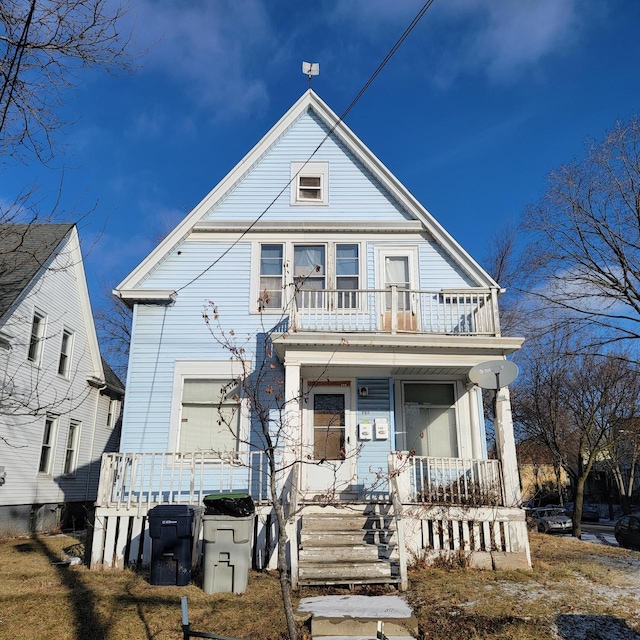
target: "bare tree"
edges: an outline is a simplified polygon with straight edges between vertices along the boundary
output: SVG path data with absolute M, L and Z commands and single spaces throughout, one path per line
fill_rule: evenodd
M 123 35 L 125 8 L 108 0 L 3 0 L 0 4 L 0 155 L 15 161 L 35 157 L 41 161 L 47 161 L 52 157 L 55 134 L 65 124 L 58 111 L 64 103 L 64 92 L 80 80 L 79 72 L 86 68 L 100 68 L 110 70 L 131 68 L 131 59 L 127 51 L 129 37 Z
M 627 342 L 640 337 L 640 121 L 637 116 L 617 123 L 600 142 L 588 142 L 586 156 L 561 167 L 550 175 L 547 191 L 538 203 L 527 208 L 524 217 L 524 228 L 528 233 L 526 251 L 527 262 L 524 272 L 531 277 L 527 290 L 556 311 L 556 320 L 575 331 L 588 326 L 592 337 L 591 351 L 597 353 L 603 345 Z
M 572 480 L 575 488 L 575 508 L 573 518 L 573 535 L 580 537 L 582 508 L 586 480 L 594 465 L 612 458 L 621 427 L 638 414 L 637 398 L 640 391 L 640 373 L 623 352 L 618 359 L 615 353 L 600 356 L 588 354 L 580 356 L 580 346 L 573 335 L 556 329 L 528 347 L 528 367 L 514 386 L 513 408 L 515 417 L 524 435 L 544 444 L 550 451 L 556 464 L 563 467 Z
M 232 330 L 225 330 L 222 325 L 218 307 L 211 301 L 202 314 L 214 339 L 231 357 L 240 369 L 239 375 L 222 389 L 218 424 L 231 431 L 235 440 L 243 444 L 250 453 L 248 464 L 253 473 L 263 474 L 277 523 L 277 567 L 289 637 L 294 640 L 298 637 L 291 593 L 292 588 L 287 559 L 287 548 L 289 541 L 288 524 L 298 512 L 298 476 L 301 465 L 322 465 L 333 472 L 333 481 L 328 483 L 324 500 L 331 502 L 339 488 L 336 477 L 339 467 L 359 452 L 347 452 L 334 419 L 329 419 L 323 441 L 306 446 L 301 440 L 299 414 L 307 400 L 310 390 L 292 394 L 286 390 L 284 376 L 272 342 L 272 329 L 265 329 L 240 337 Z M 235 399 L 244 401 L 245 416 L 250 425 L 249 433 L 243 437 L 235 415 L 222 406 L 223 399 L 230 394 Z M 289 311 L 285 309 L 280 317 L 271 324 L 286 337 L 282 330 Z M 258 307 L 261 312 L 269 303 L 269 294 L 265 291 L 258 302 Z M 336 349 L 347 348 L 348 344 L 343 341 Z M 325 364 L 325 370 L 331 363 L 330 357 Z M 301 283 L 294 284 L 297 293 Z M 296 304 L 294 292 L 291 304 Z M 262 459 L 266 461 L 266 467 L 261 464 Z
M 121 380 L 126 380 L 130 344 L 131 338 L 132 310 L 119 298 L 113 295 L 109 288 L 104 285 L 101 300 L 94 313 L 94 319 L 102 354 Z
M 640 460 L 640 418 L 633 417 L 619 422 L 612 434 L 612 441 L 608 454 L 604 459 L 605 466 L 611 473 L 620 497 L 621 506 L 625 514 L 631 513 L 631 501 Z

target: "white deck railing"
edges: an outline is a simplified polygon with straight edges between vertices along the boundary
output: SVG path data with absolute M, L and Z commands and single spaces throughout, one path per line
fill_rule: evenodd
M 392 285 L 389 289 L 357 290 L 302 290 L 297 292 L 291 320 L 293 329 L 307 331 L 374 331 L 394 334 L 404 332 L 496 336 L 500 334 L 497 305 L 497 290 L 484 288 L 425 290 L 404 290 Z
M 402 503 L 418 503 L 481 506 L 504 506 L 503 488 L 500 462 L 496 460 L 487 460 L 413 456 L 410 452 L 396 452 L 389 455 L 389 469 L 391 476 L 396 478 Z
M 146 510 L 155 504 L 201 504 L 205 495 L 217 492 L 243 491 L 250 493 L 258 504 L 266 499 L 266 464 L 264 456 L 259 453 L 239 454 L 222 459 L 205 452 L 188 453 L 103 453 L 96 505 L 100 507 L 135 508 Z

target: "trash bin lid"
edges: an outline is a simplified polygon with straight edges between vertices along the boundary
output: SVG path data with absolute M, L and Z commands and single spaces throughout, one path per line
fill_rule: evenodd
M 191 507 L 189 505 L 177 504 L 169 504 L 167 505 L 158 505 L 149 510 L 148 517 L 153 518 L 189 517 L 191 517 L 193 512 Z
M 220 493 L 210 494 L 204 497 L 203 501 L 206 507 L 205 515 L 225 515 L 233 517 L 242 517 L 255 514 L 255 507 L 252 499 L 249 494 L 241 492 L 233 493 Z

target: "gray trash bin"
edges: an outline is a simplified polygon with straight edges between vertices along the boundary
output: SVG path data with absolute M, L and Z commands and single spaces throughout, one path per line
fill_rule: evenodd
M 251 563 L 255 510 L 252 499 L 246 494 L 213 494 L 204 498 L 205 512 L 203 519 L 204 566 L 203 589 L 205 593 L 227 592 L 242 593 L 246 591 Z

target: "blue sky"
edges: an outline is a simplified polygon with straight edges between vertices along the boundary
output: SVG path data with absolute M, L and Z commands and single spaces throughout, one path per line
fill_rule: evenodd
M 158 236 L 181 220 L 250 149 L 308 87 L 300 66 L 303 60 L 320 63 L 320 76 L 314 79 L 314 89 L 339 115 L 349 104 L 423 4 L 421 0 L 130 0 L 130 18 L 138 51 L 146 50 L 134 75 L 87 72 L 69 93 L 63 115 L 73 122 L 59 139 L 65 149 L 48 168 L 33 164 L 6 168 L 0 174 L 0 198 L 8 201 L 27 183 L 38 183 L 41 209 L 53 204 L 63 174 L 62 206 L 71 212 L 94 209 L 80 224 L 93 303 L 98 307 L 102 283 L 112 288 L 152 250 Z M 347 118 L 346 123 L 445 227 L 481 264 L 492 238 L 505 223 L 517 221 L 525 205 L 540 198 L 548 172 L 582 153 L 586 138 L 598 139 L 618 119 L 640 111 L 640 2 L 625 0 L 437 0 Z

